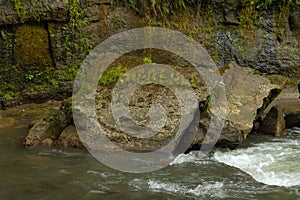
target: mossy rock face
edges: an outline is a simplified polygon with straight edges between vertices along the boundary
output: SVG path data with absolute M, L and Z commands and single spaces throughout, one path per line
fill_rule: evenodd
M 17 43 L 16 48 L 16 63 L 20 66 L 52 66 L 53 64 L 50 53 L 49 48 L 48 34 L 46 29 L 41 26 L 37 25 L 22 25 L 17 28 L 16 33 L 16 39 Z
M 61 109 L 64 113 L 66 117 L 67 123 L 68 124 L 74 124 L 73 118 L 72 107 L 72 97 L 70 97 L 64 101 L 61 107 Z
M 273 75 L 269 75 L 265 76 L 266 78 L 270 80 L 272 84 L 276 84 L 281 86 L 284 87 L 297 85 L 298 81 L 296 78 L 291 78 L 277 74 L 271 74 Z
M 7 26 L 5 30 L 1 30 L 0 33 L 0 48 L 1 52 L 0 57 L 0 65 L 2 66 L 13 65 L 11 55 L 13 51 L 13 29 L 11 26 Z

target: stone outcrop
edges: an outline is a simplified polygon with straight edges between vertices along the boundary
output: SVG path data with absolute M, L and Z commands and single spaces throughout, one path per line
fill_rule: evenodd
M 279 106 L 273 106 L 264 119 L 260 125 L 259 132 L 263 132 L 262 133 L 271 135 L 280 136 L 286 128 L 285 124 L 284 113 L 284 109 Z
M 151 151 L 166 145 L 174 135 L 178 128 L 180 121 L 181 112 L 176 97 L 165 88 L 156 85 L 139 88 L 131 97 L 130 108 L 131 119 L 123 117 L 119 119 L 123 124 L 123 131 L 119 126 L 113 117 L 110 105 L 112 98 L 112 87 L 106 87 L 99 85 L 97 90 L 96 101 L 96 109 L 98 120 L 102 128 L 103 132 L 110 141 L 123 148 L 133 151 Z M 222 147 L 224 143 L 228 143 L 242 142 L 252 130 L 254 121 L 265 112 L 267 106 L 273 99 L 266 100 L 272 91 L 279 87 L 270 83 L 270 81 L 262 76 L 256 75 L 252 69 L 241 67 L 232 62 L 220 69 L 226 89 L 227 103 L 226 115 L 224 116 L 225 123 L 221 135 L 218 140 Z M 55 115 L 49 114 L 49 111 L 31 128 L 26 140 L 25 144 L 58 144 L 67 147 L 83 148 L 83 146 L 77 134 L 75 126 L 72 125 L 71 110 L 71 101 L 70 99 L 65 102 L 61 108 L 67 115 L 69 119 L 68 126 L 62 125 L 59 132 L 49 134 L 50 124 L 58 120 L 52 120 L 52 116 L 56 119 L 60 119 L 61 111 L 56 110 Z M 200 147 L 205 139 L 207 130 L 210 125 L 211 115 L 216 115 L 209 105 L 209 98 L 205 98 L 205 90 L 200 87 L 195 90 L 198 96 L 200 104 L 208 104 L 203 106 L 199 105 L 202 109 L 201 117 L 199 122 L 198 133 L 194 134 L 195 127 L 191 126 L 187 128 L 184 132 L 193 132 L 193 134 L 188 134 L 184 139 L 191 144 L 192 148 L 198 145 Z M 167 118 L 162 127 L 149 127 L 151 111 L 151 106 L 158 103 L 166 109 L 165 115 L 161 113 L 152 113 L 152 117 L 159 116 L 155 125 L 158 126 L 163 115 Z M 86 110 L 78 105 L 75 109 L 78 119 L 83 120 L 83 124 L 90 124 L 85 116 Z M 147 138 L 140 138 L 130 134 L 135 131 L 138 127 L 142 127 Z M 149 133 L 155 129 L 159 130 L 156 135 L 149 137 Z M 262 109 L 263 112 L 257 112 Z M 58 121 L 63 124 L 62 120 Z M 124 132 L 124 127 L 127 132 Z
M 224 139 L 234 139 L 240 141 L 244 140 L 253 128 L 253 123 L 257 117 L 257 110 L 261 108 L 264 104 L 264 100 L 271 94 L 272 90 L 279 88 L 276 86 L 271 84 L 269 80 L 259 75 L 255 75 L 253 69 L 241 67 L 234 63 L 229 63 L 220 70 L 224 70 L 223 75 L 226 91 L 227 100 L 228 104 L 227 105 L 226 120 L 224 129 L 225 135 Z M 232 138 L 227 137 L 232 134 L 236 136 Z
M 59 137 L 61 133 L 61 132 L 65 126 L 66 120 L 64 113 L 59 109 L 50 108 L 50 109 L 45 112 L 41 118 L 41 119 L 36 122 L 34 126 L 30 129 L 28 134 L 25 139 L 24 144 L 25 146 L 29 147 L 33 146 L 42 145 L 52 146 L 54 143 Z
M 182 121 L 190 119 L 190 123 L 196 115 L 197 109 L 197 101 L 205 101 L 208 92 L 203 87 L 201 81 L 196 79 L 196 83 L 198 86 L 195 90 L 196 106 L 193 108 L 191 107 L 194 100 L 189 93 L 180 95 L 188 99 L 185 109 L 181 110 L 177 97 L 171 90 L 166 87 L 160 86 L 156 84 L 147 84 L 135 90 L 131 96 L 129 105 L 116 106 L 116 108 L 128 106 L 130 111 L 129 116 L 121 111 L 118 112 L 124 114 L 116 120 L 113 115 L 111 105 L 113 91 L 115 84 L 108 85 L 98 84 L 95 105 L 98 121 L 102 128 L 104 135 L 117 146 L 133 151 L 152 151 L 158 149 L 167 144 L 171 141 L 179 129 L 183 129 L 185 133 L 193 135 L 196 131 L 191 131 L 196 128 Z M 85 113 L 88 111 L 82 106 L 78 106 L 75 110 L 76 115 L 81 116 L 77 118 L 82 121 L 87 125 Z M 178 67 L 174 67 L 179 71 L 188 79 L 194 72 L 192 67 Z M 126 59 L 132 61 L 126 66 L 129 71 L 137 63 L 144 62 L 140 58 L 134 61 L 133 56 Z M 128 87 L 119 89 L 118 97 L 125 97 L 128 93 Z M 158 74 L 157 77 L 166 77 L 169 83 L 171 74 Z M 191 143 L 191 138 L 185 138 L 185 142 Z M 85 101 L 77 100 L 77 102 L 81 102 L 85 105 Z M 81 94 L 76 94 L 77 98 L 80 98 Z M 181 120 L 181 115 L 187 116 Z M 94 133 L 87 132 L 93 136 Z M 174 81 L 174 87 L 177 87 Z M 148 73 L 143 74 L 148 76 Z M 134 134 L 139 134 L 138 136 Z
M 257 110 L 263 108 L 264 101 L 270 94 L 272 90 L 279 87 L 271 84 L 269 80 L 259 75 L 255 75 L 253 69 L 238 66 L 236 63 L 230 62 L 222 68 L 220 68 L 220 72 L 223 74 L 223 80 L 226 88 L 227 106 L 224 125 L 222 132 L 218 140 L 222 143 L 229 142 L 227 143 L 237 142 L 241 142 L 245 140 L 253 128 L 253 124 L 258 116 Z M 207 127 L 209 127 L 209 117 L 201 117 L 200 124 L 200 133 L 198 136 L 198 143 L 196 140 L 196 144 L 201 144 L 205 136 L 205 132 L 207 131 Z M 214 115 L 214 113 L 209 111 L 209 115 Z
M 262 114 L 260 119 L 261 123 L 258 132 L 271 135 L 280 136 L 284 136 L 284 130 L 287 128 L 300 127 L 300 100 L 298 92 L 296 86 L 289 86 L 289 88 L 285 88 L 282 92 L 266 109 Z

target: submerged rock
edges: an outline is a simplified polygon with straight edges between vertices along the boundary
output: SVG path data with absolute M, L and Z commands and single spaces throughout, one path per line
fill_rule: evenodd
M 67 126 L 62 132 L 58 140 L 60 142 L 58 143 L 64 146 L 64 147 L 68 147 L 83 148 L 83 145 L 77 133 L 76 127 L 73 125 L 69 125 L 71 126 Z
M 10 117 L 5 117 L 0 114 L 0 128 L 9 128 L 13 126 L 16 122 L 16 120 L 14 118 Z
M 41 110 L 43 113 L 40 113 L 41 117 L 33 120 L 28 124 L 29 132 L 24 141 L 24 145 L 28 147 L 49 146 L 68 147 L 79 148 L 83 148 L 82 142 L 81 142 L 76 130 L 75 126 L 73 125 L 72 112 L 72 98 L 68 98 L 65 102 L 60 102 L 53 104 L 47 104 L 47 106 L 42 104 L 28 105 L 32 110 Z M 32 116 L 36 117 L 35 111 Z M 15 108 L 11 108 L 12 111 Z
M 28 104 L 7 109 L 7 110 L 0 111 L 0 128 L 11 128 L 19 124 L 22 124 L 22 121 L 25 120 L 29 119 L 36 118 L 42 115 L 47 109 L 52 108 L 59 108 L 60 104 L 60 102 L 46 102 L 48 103 L 38 104 Z M 36 119 L 29 124 L 29 128 L 33 127 L 33 126 L 40 120 Z
M 7 109 L 8 110 L 0 111 L 2 112 L 4 116 L 11 117 L 16 119 L 23 118 L 39 118 L 50 108 L 54 108 L 58 109 L 61 105 L 61 102 L 56 101 L 52 101 L 50 102 L 39 104 L 31 103 L 33 104 L 26 104 Z
M 64 114 L 61 110 L 57 109 L 51 108 L 50 109 L 46 111 L 38 122 L 30 129 L 28 134 L 25 139 L 24 144 L 27 147 L 39 145 L 45 145 L 50 146 L 54 144 L 54 140 L 58 139 L 58 138 L 66 124 L 65 125 L 66 119 Z

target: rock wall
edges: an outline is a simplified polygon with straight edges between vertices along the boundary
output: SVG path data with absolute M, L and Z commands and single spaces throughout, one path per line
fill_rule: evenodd
M 300 78 L 300 7 L 295 0 L 288 4 L 282 4 L 286 1 L 275 1 L 271 4 L 262 6 L 257 4 L 253 5 L 234 0 L 194 1 L 182 7 L 171 6 L 161 8 L 158 3 L 153 7 L 149 1 L 135 1 L 87 0 L 83 1 L 71 0 L 40 0 L 36 1 L 14 0 L 0 0 L 0 100 L 7 106 L 8 102 L 41 101 L 69 96 L 77 68 L 88 52 L 90 50 L 102 41 L 115 33 L 137 27 L 152 26 L 161 26 L 178 30 L 192 37 L 205 47 L 218 65 L 222 66 L 229 61 L 234 61 L 240 65 L 253 68 L 265 74 L 281 74 L 289 77 Z M 152 59 L 158 62 L 169 62 L 168 58 L 158 57 Z

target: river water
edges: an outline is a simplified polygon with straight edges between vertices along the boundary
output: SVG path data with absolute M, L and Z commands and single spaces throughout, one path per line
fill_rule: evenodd
M 281 200 L 286 199 L 295 200 L 300 199 L 300 128 L 289 130 L 289 137 L 276 139 L 272 138 L 264 138 L 257 142 L 257 137 L 252 138 L 240 148 L 236 150 L 217 150 L 207 157 L 203 157 L 199 152 L 192 152 L 186 155 L 181 155 L 167 167 L 159 171 L 143 174 L 130 174 L 113 170 L 101 164 L 85 151 L 62 150 L 49 148 L 35 150 L 23 148 L 20 144 L 28 129 L 24 124 L 11 129 L 0 130 L 0 199 L 37 199 L 41 200 L 53 199 L 162 199 L 264 199 Z

